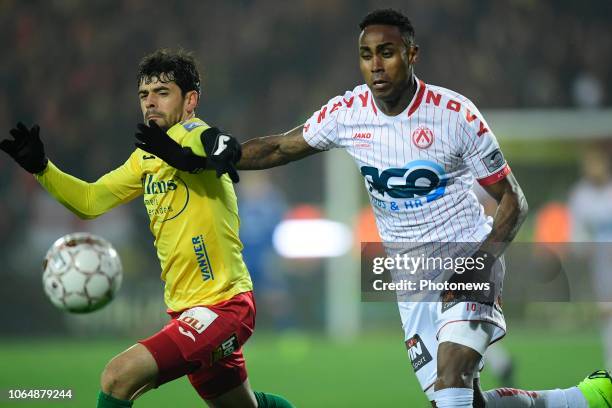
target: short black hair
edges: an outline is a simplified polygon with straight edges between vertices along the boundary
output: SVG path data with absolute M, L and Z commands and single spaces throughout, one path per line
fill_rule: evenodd
M 195 59 L 191 53 L 181 49 L 175 51 L 167 49 L 159 49 L 142 58 L 139 65 L 137 78 L 139 87 L 142 82 L 148 83 L 155 77 L 161 82 L 167 82 L 174 81 L 181 90 L 183 95 L 187 92 L 194 90 L 201 94 L 200 83 L 200 77 Z
M 358 26 L 362 30 L 371 25 L 388 25 L 397 26 L 408 45 L 414 43 L 415 31 L 409 18 L 399 11 L 392 9 L 377 9 L 367 14 Z

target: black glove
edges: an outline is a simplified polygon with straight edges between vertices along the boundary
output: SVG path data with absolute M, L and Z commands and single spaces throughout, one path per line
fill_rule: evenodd
M 239 183 L 239 176 L 237 171 L 235 165 L 240 159 L 242 155 L 242 151 L 240 143 L 232 136 L 223 132 L 215 127 L 203 131 L 200 137 L 208 159 L 207 168 L 215 168 L 217 177 L 219 177 L 226 172 L 234 183 Z
M 168 136 L 166 132 L 158 126 L 155 121 L 150 121 L 148 126 L 141 123 L 137 125 L 139 132 L 135 133 L 135 137 L 140 141 L 135 143 L 136 147 L 141 149 L 160 158 L 168 164 L 176 169 L 193 173 L 197 173 L 206 168 L 207 161 L 206 158 L 194 154 L 189 147 L 183 147 Z
M 15 140 L 5 139 L 0 142 L 0 149 L 4 151 L 8 154 L 23 168 L 27 171 L 33 174 L 37 174 L 43 171 L 47 167 L 48 161 L 44 151 L 44 146 L 39 137 L 40 129 L 39 125 L 34 125 L 29 130 L 23 123 L 19 122 L 15 127 L 9 131 Z

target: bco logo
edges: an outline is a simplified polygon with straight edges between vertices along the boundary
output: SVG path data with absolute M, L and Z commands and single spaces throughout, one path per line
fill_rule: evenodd
M 403 168 L 393 168 L 387 169 L 381 172 L 377 168 L 369 166 L 362 166 L 360 170 L 365 179 L 369 192 L 376 192 L 382 196 L 387 195 L 392 198 L 401 199 L 426 198 L 427 203 L 441 197 L 444 194 L 447 183 L 446 173 L 442 167 L 436 163 L 424 160 L 418 160 L 409 163 Z

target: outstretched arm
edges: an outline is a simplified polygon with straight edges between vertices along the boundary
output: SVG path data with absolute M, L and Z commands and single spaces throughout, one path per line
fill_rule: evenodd
M 207 158 L 195 155 L 189 148 L 185 149 L 162 130 L 158 128 L 139 125 L 141 132 L 136 134 L 138 140 L 137 147 L 162 159 L 171 166 L 184 171 L 197 172 L 205 168 L 209 168 L 209 162 L 223 168 L 221 173 L 217 167 L 217 176 L 223 173 L 233 169 L 234 163 L 239 170 L 257 170 L 280 166 L 322 151 L 311 146 L 305 141 L 302 135 L 304 126 L 301 125 L 283 134 L 254 138 L 241 145 L 231 135 L 223 133 L 216 128 L 211 128 L 201 134 L 206 137 L 206 132 L 211 131 L 210 137 L 200 139 L 207 153 Z M 215 142 L 207 148 L 207 143 L 210 139 Z M 237 183 L 237 174 L 233 181 Z
M 252 139 L 242 144 L 242 157 L 237 164 L 238 170 L 256 170 L 265 169 L 282 165 L 292 162 L 322 151 L 312 147 L 305 141 L 302 135 L 303 129 L 303 124 L 283 134 L 261 137 Z
M 125 165 L 107 174 L 93 183 L 86 182 L 61 171 L 49 161 L 46 169 L 35 176 L 39 183 L 59 202 L 81 219 L 91 219 L 103 214 L 118 205 L 129 201 L 141 194 L 140 180 L 131 176 L 125 177 L 131 173 L 125 170 Z M 108 185 L 116 184 L 114 192 Z M 114 181 L 116 179 L 124 180 L 121 184 Z
M 45 154 L 44 146 L 40 138 L 40 128 L 37 124 L 29 128 L 19 122 L 16 127 L 9 131 L 13 138 L 0 141 L 0 149 L 4 151 L 10 156 L 23 168 L 34 175 L 41 185 L 58 201 L 81 218 L 94 218 L 119 204 L 135 197 L 141 190 L 140 179 L 129 171 L 127 164 L 106 175 L 94 183 L 88 183 L 62 172 L 49 161 Z M 109 180 L 117 180 L 115 191 L 111 191 Z
M 121 202 L 103 185 L 96 183 L 88 183 L 72 176 L 61 171 L 50 162 L 45 171 L 35 176 L 39 182 L 55 199 L 80 218 L 85 219 L 95 218 Z

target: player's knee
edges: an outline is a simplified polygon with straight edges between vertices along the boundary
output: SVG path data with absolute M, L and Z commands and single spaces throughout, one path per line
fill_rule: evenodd
M 453 387 L 462 388 L 472 388 L 474 378 L 481 356 L 475 351 L 467 347 L 457 344 L 444 342 L 438 349 L 438 362 L 437 371 L 436 390 L 440 389 Z
M 438 367 L 437 373 L 436 390 L 444 388 L 473 388 L 474 373 L 475 373 L 473 365 L 468 361 L 461 359 L 450 359 L 444 364 Z
M 107 364 L 102 373 L 101 378 L 101 388 L 103 392 L 121 399 L 128 399 L 139 387 L 137 379 L 132 370 L 132 364 L 127 360 L 116 357 Z
M 447 388 L 472 388 L 474 373 L 468 370 L 456 369 L 450 369 L 450 368 L 438 373 L 435 388 L 437 390 Z
M 118 380 L 118 375 L 114 369 L 110 362 L 105 366 L 105 367 L 101 375 L 100 382 L 101 388 L 103 392 L 110 395 L 115 388 Z

